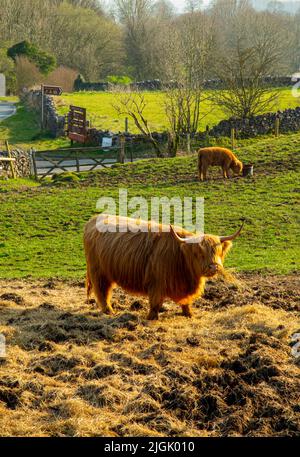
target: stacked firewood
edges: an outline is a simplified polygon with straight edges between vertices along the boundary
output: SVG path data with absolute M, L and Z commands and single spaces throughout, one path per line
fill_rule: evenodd
M 17 177 L 29 177 L 32 173 L 32 168 L 31 155 L 30 151 L 25 151 L 20 149 L 16 149 L 11 150 L 10 156 L 16 160 L 13 163 L 16 178 Z M 2 162 L 1 165 L 2 168 L 1 173 L 3 176 L 12 177 L 11 165 L 10 162 Z M 0 155 L 3 157 L 8 157 L 8 152 L 1 152 Z

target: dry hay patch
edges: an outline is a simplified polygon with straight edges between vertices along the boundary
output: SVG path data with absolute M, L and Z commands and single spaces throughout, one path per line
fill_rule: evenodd
M 144 436 L 300 436 L 299 394 L 300 390 L 300 364 L 291 355 L 290 336 L 300 330 L 299 309 L 299 289 L 296 277 L 271 277 L 246 276 L 243 288 L 229 287 L 222 283 L 209 283 L 204 298 L 196 302 L 194 318 L 190 320 L 181 316 L 179 307 L 171 303 L 166 304 L 158 322 L 146 321 L 147 303 L 145 299 L 135 299 L 117 290 L 113 298 L 116 315 L 112 317 L 103 316 L 94 303 L 87 305 L 82 283 L 53 280 L 0 282 L 0 332 L 7 338 L 7 358 L 0 362 L 0 428 L 2 436 Z

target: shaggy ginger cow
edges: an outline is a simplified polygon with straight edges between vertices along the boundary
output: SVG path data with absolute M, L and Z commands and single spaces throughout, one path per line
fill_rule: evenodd
M 168 298 L 181 305 L 184 316 L 191 317 L 191 311 L 190 306 L 195 298 L 200 297 L 203 292 L 206 279 L 219 274 L 225 275 L 223 264 L 224 259 L 232 245 L 232 241 L 240 234 L 242 227 L 232 236 L 220 237 L 212 235 L 196 235 L 179 228 L 166 227 L 151 221 L 139 221 L 139 230 L 135 232 L 128 231 L 127 225 L 134 225 L 137 229 L 137 221 L 128 218 L 102 215 L 93 217 L 86 225 L 84 235 L 84 243 L 87 266 L 87 293 L 89 297 L 92 290 L 95 295 L 97 303 L 105 314 L 112 314 L 113 310 L 110 304 L 111 291 L 114 285 L 118 285 L 129 293 L 138 294 L 149 297 L 150 309 L 148 319 L 153 320 L 158 319 L 158 314 L 164 300 Z M 103 224 L 105 220 L 118 231 L 105 231 L 99 231 L 99 224 Z M 152 230 L 156 225 L 156 233 Z
M 235 174 L 240 174 L 243 168 L 242 162 L 237 159 L 233 152 L 228 149 L 224 148 L 216 147 L 206 147 L 208 148 L 203 148 L 198 151 L 198 171 L 200 180 L 206 180 L 207 170 L 209 166 L 221 166 L 223 171 L 223 178 L 229 178 L 229 169 L 232 169 Z

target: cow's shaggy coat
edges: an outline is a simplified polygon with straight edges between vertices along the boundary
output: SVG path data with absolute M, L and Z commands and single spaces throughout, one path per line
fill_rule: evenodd
M 229 172 L 230 168 L 235 174 L 240 174 L 243 168 L 242 162 L 237 159 L 233 152 L 228 149 L 224 148 L 216 147 L 206 147 L 208 148 L 203 148 L 198 151 L 198 172 L 200 180 L 206 180 L 208 167 L 211 166 L 220 166 L 222 169 L 224 178 L 229 178 Z
M 87 266 L 87 288 L 88 298 L 92 290 L 96 297 L 97 302 L 105 313 L 109 314 L 113 312 L 110 302 L 111 289 L 116 284 L 130 293 L 143 295 L 149 297 L 150 307 L 149 319 L 157 319 L 159 310 L 164 300 L 168 298 L 181 305 L 184 316 L 191 316 L 190 305 L 194 299 L 203 293 L 206 278 L 211 277 L 223 271 L 222 262 L 232 243 L 227 240 L 221 242 L 219 236 L 205 235 L 193 241 L 199 241 L 187 244 L 186 240 L 196 236 L 180 228 L 170 232 L 169 227 L 145 221 L 139 221 L 138 232 L 126 231 L 126 224 L 136 224 L 135 220 L 126 218 L 100 215 L 93 218 L 85 225 L 84 242 Z M 113 219 L 111 226 L 115 228 L 116 232 L 99 230 L 99 223 L 104 221 L 106 216 Z M 152 230 L 155 224 L 156 232 Z

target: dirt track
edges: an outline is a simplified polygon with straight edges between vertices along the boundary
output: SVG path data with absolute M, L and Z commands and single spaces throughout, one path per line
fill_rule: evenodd
M 146 322 L 147 300 L 130 297 L 117 289 L 112 299 L 116 314 L 112 319 L 102 315 L 94 304 L 86 305 L 83 284 L 57 281 L 0 281 L 0 332 L 5 335 L 7 342 L 7 357 L 0 362 L 0 435 L 79 436 L 134 436 L 141 435 L 164 436 L 300 436 L 300 360 L 291 356 L 290 338 L 293 333 L 300 332 L 300 281 L 296 276 L 282 277 L 262 277 L 249 275 L 242 278 L 243 287 L 239 289 L 219 283 L 209 283 L 204 298 L 194 305 L 194 319 L 190 320 L 179 315 L 180 308 L 172 303 L 167 303 L 158 323 Z

